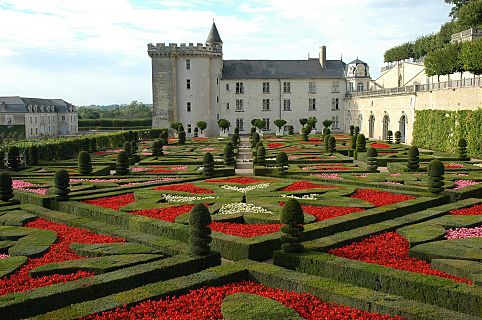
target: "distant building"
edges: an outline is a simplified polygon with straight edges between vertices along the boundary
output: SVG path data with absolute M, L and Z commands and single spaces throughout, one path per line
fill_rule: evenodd
M 78 114 L 75 106 L 61 99 L 49 99 L 27 98 L 15 96 L 13 97 L 0 97 L 0 132 L 5 138 L 15 132 L 19 137 L 24 137 L 28 139 L 37 138 L 44 136 L 50 136 L 54 137 L 61 136 L 74 135 L 78 133 Z

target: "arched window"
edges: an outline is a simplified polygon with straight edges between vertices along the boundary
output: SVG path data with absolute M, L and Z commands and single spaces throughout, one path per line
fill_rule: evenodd
M 363 119 L 362 114 L 359 114 L 357 120 L 357 125 L 359 128 L 361 133 L 362 129 Z
M 373 114 L 371 114 L 369 118 L 369 138 L 374 138 L 374 132 L 375 118 Z
M 387 132 L 389 129 L 389 125 L 390 119 L 389 121 L 389 116 L 385 113 L 385 114 L 383 118 L 383 124 L 382 139 L 385 140 L 387 139 Z
M 403 84 L 402 80 L 402 76 L 400 73 L 398 80 L 398 87 L 402 87 Z
M 399 124 L 399 130 L 401 134 L 401 141 L 402 143 L 406 143 L 406 130 L 407 118 L 404 112 L 402 112 L 402 116 L 400 117 Z

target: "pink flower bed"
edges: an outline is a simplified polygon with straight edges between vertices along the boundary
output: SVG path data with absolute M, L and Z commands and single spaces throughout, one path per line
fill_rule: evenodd
M 294 160 L 300 158 L 300 156 L 298 155 L 290 155 L 292 156 L 288 156 L 288 160 Z
M 37 186 L 37 185 L 31 183 L 23 180 L 12 180 L 12 186 L 14 189 L 21 190 L 21 191 L 35 193 L 45 195 L 48 193 L 48 188 L 29 188 Z
M 130 170 L 133 172 L 143 172 L 151 170 L 150 168 L 140 167 L 135 167 Z
M 323 173 L 319 174 L 311 174 L 310 176 L 327 179 L 339 180 L 343 180 L 343 178 L 339 175 L 341 174 L 335 173 Z
M 464 165 L 463 164 L 455 163 L 444 163 L 445 169 L 457 169 L 464 168 Z
M 7 254 L 0 254 L 0 259 L 8 258 L 11 257 Z
M 149 180 L 140 182 L 133 182 L 122 185 L 124 186 L 133 186 L 147 184 L 160 182 L 171 181 L 175 181 L 181 179 L 179 178 L 170 177 L 167 177 L 158 179 L 153 180 Z
M 207 148 L 202 148 L 199 150 L 206 151 L 215 151 L 218 149 L 210 147 L 205 147 Z
M 450 229 L 446 231 L 445 238 L 448 240 L 459 239 L 477 237 L 482 237 L 482 226 L 480 227 L 468 228 L 462 227 L 460 228 Z
M 113 178 L 111 179 L 70 179 L 70 182 L 85 182 L 102 183 L 115 183 L 124 181 L 127 179 L 119 179 Z
M 474 185 L 480 184 L 481 183 L 473 180 L 456 180 L 454 181 L 455 187 L 452 189 L 456 190 L 460 189 Z

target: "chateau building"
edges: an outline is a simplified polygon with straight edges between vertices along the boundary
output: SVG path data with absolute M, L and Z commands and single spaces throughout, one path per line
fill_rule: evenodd
M 73 135 L 78 133 L 78 115 L 75 106 L 61 99 L 49 99 L 27 98 L 15 96 L 11 97 L 0 97 L 0 124 L 1 134 L 5 137 L 15 132 L 20 136 L 28 139 L 37 138 L 44 136 L 58 136 Z

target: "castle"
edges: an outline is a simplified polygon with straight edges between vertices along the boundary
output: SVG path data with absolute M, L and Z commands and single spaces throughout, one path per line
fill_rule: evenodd
M 440 80 L 425 76 L 424 63 L 403 62 L 382 68 L 382 75 L 374 80 L 370 77 L 369 66 L 358 58 L 349 63 L 338 60 L 327 60 L 325 45 L 320 48 L 319 57 L 302 60 L 223 60 L 223 43 L 214 21 L 205 44 L 148 44 L 148 53 L 152 60 L 153 118 L 153 128 L 166 128 L 174 121 L 182 123 L 186 129 L 188 136 L 192 136 L 197 121 L 204 121 L 208 123 L 206 135 L 218 135 L 220 131 L 216 121 L 226 118 L 231 124 L 230 133 L 238 126 L 241 134 L 250 132 L 251 120 L 257 118 L 265 120 L 266 125 L 263 131 L 273 133 L 278 130 L 272 122 L 279 118 L 288 122 L 282 129 L 285 133 L 291 124 L 297 132 L 301 129 L 300 118 L 316 117 L 318 121 L 315 130 L 319 131 L 323 120 L 332 120 L 332 131 L 347 131 L 350 125 L 357 125 L 369 138 L 384 139 L 388 130 L 402 132 L 402 142 L 411 143 L 413 123 L 416 109 L 472 109 L 480 107 L 482 99 L 482 80 L 470 74 L 448 77 Z

